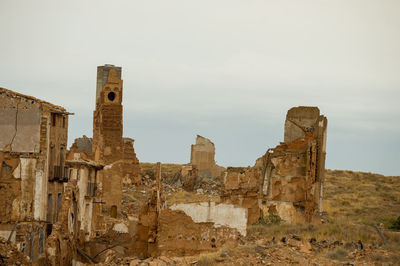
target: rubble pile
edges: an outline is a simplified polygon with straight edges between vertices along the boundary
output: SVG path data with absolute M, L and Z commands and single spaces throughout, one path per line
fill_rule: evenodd
M 1 237 L 0 238 L 0 265 L 18 265 L 25 266 L 32 265 L 32 263 L 29 258 L 29 257 L 22 253 L 15 244 Z

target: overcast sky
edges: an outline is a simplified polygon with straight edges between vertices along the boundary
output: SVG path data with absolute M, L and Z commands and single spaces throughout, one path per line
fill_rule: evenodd
M 124 85 L 124 136 L 135 138 L 135 150 L 140 161 L 187 163 L 190 158 L 190 145 L 194 143 L 196 134 L 210 138 L 216 144 L 216 162 L 224 166 L 242 166 L 253 165 L 256 159 L 283 140 L 283 126 L 287 110 L 294 106 L 305 105 L 318 106 L 328 119 L 327 168 L 374 172 L 400 176 L 400 1 L 396 0 L 298 0 L 294 1 L 242 0 L 164 0 L 88 1 L 0 0 L 0 86 L 47 100 L 65 107 L 76 114 L 70 118 L 69 133 L 69 147 L 75 138 L 83 135 L 92 136 L 92 115 L 95 107 L 96 67 L 108 63 L 122 66 Z

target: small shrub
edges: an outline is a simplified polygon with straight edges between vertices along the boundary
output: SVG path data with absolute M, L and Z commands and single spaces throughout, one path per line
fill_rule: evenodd
M 200 255 L 200 257 L 196 265 L 203 266 L 215 265 L 216 263 L 215 259 L 219 256 L 219 253 L 215 252 L 213 253 L 207 253 Z
M 346 250 L 342 248 L 337 248 L 331 251 L 327 252 L 326 257 L 330 258 L 331 259 L 342 261 L 346 259 L 348 254 Z
M 279 215 L 273 214 L 269 214 L 259 221 L 260 224 L 271 225 L 279 224 L 284 221 Z
M 400 215 L 396 220 L 395 219 L 389 227 L 389 229 L 396 230 L 400 230 Z

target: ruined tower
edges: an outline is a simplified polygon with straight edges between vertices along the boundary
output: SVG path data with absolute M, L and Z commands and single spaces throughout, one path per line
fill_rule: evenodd
M 122 158 L 123 150 L 123 119 L 122 96 L 122 92 L 121 67 L 107 64 L 103 66 L 98 66 L 97 71 L 96 103 L 96 107 L 93 118 L 93 142 L 92 153 L 93 151 L 95 161 L 99 161 L 108 164 L 116 161 Z

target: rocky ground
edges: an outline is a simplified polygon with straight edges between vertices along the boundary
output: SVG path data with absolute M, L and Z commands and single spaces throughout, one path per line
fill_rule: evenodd
M 106 261 L 103 265 L 197 265 L 298 265 L 398 265 L 398 258 L 396 254 L 380 247 L 364 246 L 354 242 L 330 241 L 324 240 L 319 242 L 314 239 L 303 239 L 295 234 L 278 240 L 258 238 L 253 236 L 243 239 L 241 243 L 235 247 L 225 247 L 216 252 L 204 254 L 198 256 L 182 257 L 168 257 L 162 256 L 158 258 L 150 258 L 143 260 L 127 257 L 121 258 L 117 258 L 110 252 Z

